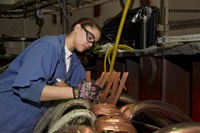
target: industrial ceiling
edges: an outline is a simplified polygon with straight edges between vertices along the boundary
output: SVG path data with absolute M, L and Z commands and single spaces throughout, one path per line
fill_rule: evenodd
M 87 6 L 92 6 L 100 4 L 107 3 L 112 1 L 114 0 L 0 0 L 0 16 L 1 18 L 6 16 L 6 17 L 10 16 L 11 17 L 21 16 L 25 16 L 30 13 L 37 9 L 47 9 L 60 10 L 60 7 L 58 6 L 62 6 L 64 2 L 68 6 L 66 7 L 76 9 L 81 8 Z

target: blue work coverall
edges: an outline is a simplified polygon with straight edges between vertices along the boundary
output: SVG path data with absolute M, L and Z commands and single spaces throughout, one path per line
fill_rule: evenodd
M 39 39 L 30 44 L 26 49 L 21 52 L 19 56 L 14 59 L 9 66 L 0 76 L 0 132 L 7 133 L 31 133 L 38 121 L 50 105 L 50 101 L 46 102 L 41 102 L 40 97 L 43 89 L 45 85 L 51 85 L 55 86 L 56 78 L 60 78 L 66 82 L 70 86 L 74 87 L 78 85 L 85 77 L 85 70 L 79 59 L 77 58 L 76 54 L 72 52 L 71 60 L 68 72 L 66 74 L 65 51 L 65 41 L 66 33 L 58 36 L 46 36 Z

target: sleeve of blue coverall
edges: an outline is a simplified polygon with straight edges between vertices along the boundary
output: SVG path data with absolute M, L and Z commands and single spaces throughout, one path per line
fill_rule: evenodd
M 79 63 L 74 69 L 72 73 L 73 73 L 69 82 L 68 83 L 70 86 L 77 87 L 78 84 L 84 79 L 85 79 L 86 76 L 84 67 L 83 67 L 81 63 Z
M 13 85 L 14 89 L 14 91 L 18 93 L 19 94 L 21 98 L 32 101 L 37 102 L 39 102 L 42 91 L 48 80 L 51 76 L 55 69 L 56 63 L 56 54 L 54 46 L 50 44 L 45 43 L 41 43 L 43 44 L 36 45 L 30 49 L 29 50 L 26 55 L 26 56 L 22 61 L 22 66 L 17 76 Z

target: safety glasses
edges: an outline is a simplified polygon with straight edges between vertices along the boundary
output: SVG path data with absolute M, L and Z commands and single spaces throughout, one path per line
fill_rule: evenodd
M 94 45 L 95 41 L 95 36 L 85 28 L 86 27 L 81 26 L 82 28 L 86 33 L 86 38 L 89 43 L 93 43 Z

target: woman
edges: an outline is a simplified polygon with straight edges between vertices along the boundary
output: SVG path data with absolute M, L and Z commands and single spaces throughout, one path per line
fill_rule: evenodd
M 73 24 L 71 32 L 67 35 L 65 34 L 57 36 L 46 36 L 39 39 L 35 41 L 24 50 L 9 66 L 0 76 L 0 131 L 7 133 L 31 133 L 35 125 L 50 105 L 50 101 L 55 100 L 65 99 L 69 99 L 81 97 L 85 99 L 89 97 L 91 99 L 95 97 L 95 93 L 87 94 L 81 92 L 88 88 L 82 88 L 79 85 L 79 91 L 76 87 L 85 77 L 85 72 L 84 68 L 74 52 L 72 51 L 77 50 L 78 52 L 82 52 L 92 47 L 93 43 L 97 42 L 100 38 L 101 34 L 101 29 L 92 19 L 88 18 L 82 18 Z M 61 80 L 65 82 L 64 85 L 56 86 L 56 82 Z

